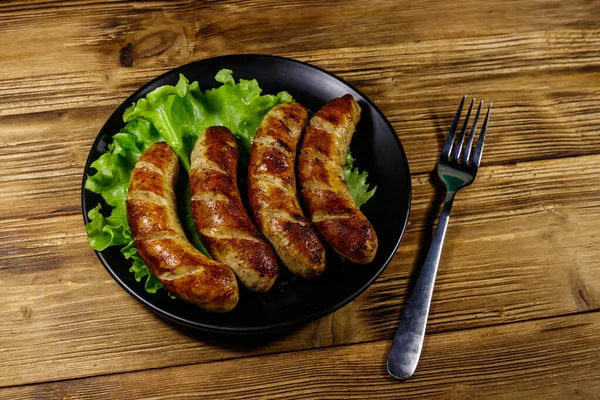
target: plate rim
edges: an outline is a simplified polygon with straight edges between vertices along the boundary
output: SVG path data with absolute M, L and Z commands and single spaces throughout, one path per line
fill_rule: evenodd
M 118 105 L 103 124 L 90 148 L 85 164 L 82 176 L 81 193 L 81 203 L 84 225 L 90 222 L 88 216 L 89 211 L 85 196 L 86 191 L 85 186 L 94 151 L 102 139 L 101 133 L 115 116 L 120 108 L 126 104 L 133 103 L 135 98 L 159 81 L 184 69 L 203 62 L 233 59 L 244 57 L 259 58 L 295 64 L 320 72 L 350 88 L 360 95 L 364 100 L 383 120 L 393 135 L 401 153 L 407 178 L 407 210 L 400 234 L 391 253 L 383 262 L 378 272 L 365 282 L 360 288 L 331 307 L 317 311 L 280 323 L 269 325 L 245 327 L 232 327 L 217 325 L 209 323 L 199 323 L 174 315 L 149 301 L 137 293 L 117 275 L 109 265 L 101 251 L 94 250 L 98 258 L 111 277 L 130 295 L 159 316 L 173 322 L 198 330 L 231 334 L 254 334 L 286 331 L 295 328 L 333 313 L 356 299 L 368 289 L 379 277 L 388 266 L 395 255 L 406 232 L 412 205 L 412 186 L 410 169 L 406 153 L 399 138 L 390 122 L 372 100 L 354 86 L 331 72 L 303 61 L 281 56 L 253 53 L 237 53 L 199 59 L 176 67 L 165 72 L 145 83 Z M 136 281 L 137 285 L 142 283 Z

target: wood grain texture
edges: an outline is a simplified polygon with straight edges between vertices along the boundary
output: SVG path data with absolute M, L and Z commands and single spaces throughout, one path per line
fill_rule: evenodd
M 560 66 L 546 62 L 546 53 L 585 50 L 586 44 L 590 47 L 588 58 L 593 57 L 595 30 L 600 29 L 598 5 L 584 1 L 554 2 L 541 13 L 533 13 L 547 2 L 538 1 L 518 2 L 489 1 L 484 5 L 472 0 L 449 3 L 430 1 L 404 3 L 401 8 L 393 1 L 379 1 L 372 4 L 356 1 L 346 2 L 334 8 L 336 17 L 332 18 L 327 6 L 312 2 L 308 7 L 302 2 L 291 2 L 279 7 L 242 2 L 194 2 L 91 3 L 89 8 L 70 3 L 60 4 L 34 12 L 28 6 L 7 4 L 0 12 L 0 19 L 8 29 L 0 30 L 0 42 L 5 44 L 2 59 L 5 72 L 0 83 L 0 111 L 2 115 L 113 104 L 150 79 L 171 68 L 200 58 L 222 54 L 260 52 L 293 56 L 329 69 L 361 87 L 365 76 L 382 73 L 386 66 L 377 63 L 382 57 L 412 85 L 419 84 L 418 74 L 435 79 L 435 88 L 439 92 L 439 79 L 457 78 L 476 81 L 498 68 L 494 61 L 502 61 L 501 74 L 525 72 L 535 69 L 555 69 Z M 374 72 L 362 71 L 360 76 L 344 75 L 349 63 L 335 65 L 339 48 L 352 53 L 352 64 L 368 64 Z M 447 67 L 445 76 L 421 73 L 444 66 L 444 53 L 457 57 L 467 53 L 479 60 L 474 66 L 466 60 L 456 59 Z M 569 47 L 559 46 L 552 40 L 553 32 L 571 32 Z M 336 48 L 327 58 L 334 62 L 318 62 L 318 54 Z M 414 90 L 404 89 L 393 94 L 414 98 Z M 570 58 L 569 62 L 585 66 L 586 59 Z M 43 52 L 32 37 L 44 37 Z M 456 15 L 455 23 L 448 23 L 448 15 Z M 400 53 L 398 57 L 389 57 L 387 46 L 392 53 Z M 477 75 L 469 74 L 469 68 L 476 67 Z M 575 30 L 574 26 L 585 27 L 585 31 Z M 523 61 L 518 58 L 523 54 L 529 54 Z M 489 53 L 498 54 L 488 61 Z M 565 56 L 562 68 L 568 68 Z M 123 68 L 123 60 L 132 68 Z M 434 90 L 430 87 L 419 94 Z
M 600 323 L 600 312 L 569 317 L 562 317 L 427 336 L 421 362 L 415 376 L 402 384 L 387 376 L 385 363 L 389 342 L 377 342 L 324 349 L 247 358 L 243 359 L 138 372 L 6 389 L 0 393 L 10 399 L 170 399 L 174 397 L 212 399 L 301 399 L 305 398 L 350 399 L 464 399 L 484 397 L 488 399 L 596 399 L 599 389 L 597 363 L 600 356 L 600 344 L 596 339 Z
M 600 45 L 600 30 L 587 31 L 566 31 L 455 40 L 437 40 L 391 46 L 337 48 L 334 58 L 325 50 L 300 53 L 280 53 L 310 62 L 340 75 L 373 99 L 391 122 L 406 148 L 412 171 L 418 173 L 434 169 L 438 152 L 461 94 L 467 94 L 496 103 L 492 131 L 485 161 L 488 165 L 516 161 L 600 153 L 600 137 L 595 130 L 599 122 L 600 107 L 596 101 L 600 90 L 600 58 L 596 50 Z M 107 82 L 103 81 L 105 74 L 111 75 L 111 68 L 90 73 L 103 75 L 97 79 L 86 78 L 72 83 L 72 88 L 61 81 L 51 80 L 40 88 L 29 75 L 25 81 L 11 80 L 11 85 L 0 85 L 0 115 L 36 112 L 29 120 L 21 116 L 1 118 L 7 132 L 0 140 L 14 146 L 23 140 L 32 145 L 39 144 L 22 135 L 23 121 L 27 121 L 33 130 L 52 140 L 65 129 L 77 129 L 70 138 L 90 141 L 99 130 L 111 110 L 142 84 L 160 73 L 160 67 L 140 75 L 138 69 L 115 68 L 115 75 Z M 78 91 L 96 96 L 83 102 Z M 55 116 L 60 116 L 60 125 L 53 126 Z M 72 152 L 81 155 L 86 153 L 85 149 L 78 149 Z M 31 99 L 16 94 L 25 92 Z M 7 148 L 13 157 L 15 148 Z
M 45 217 L 5 219 L 0 244 L 0 279 L 6 292 L 0 317 L 9 324 L 0 325 L 0 335 L 6 350 L 0 353 L 0 386 L 209 361 L 259 353 L 390 339 L 404 306 L 411 275 L 418 268 L 425 237 L 430 234 L 428 218 L 432 205 L 441 200 L 425 175 L 416 175 L 413 180 L 413 208 L 408 231 L 399 252 L 385 272 L 365 294 L 330 317 L 308 326 L 291 336 L 268 338 L 254 346 L 249 345 L 232 354 L 232 341 L 208 336 L 186 336 L 157 318 L 128 296 L 106 273 L 87 244 L 78 209 Z M 569 165 L 558 159 L 482 168 L 476 184 L 459 195 L 452 218 L 436 288 L 429 326 L 430 332 L 441 332 L 595 310 L 600 306 L 600 291 L 596 227 L 599 222 L 594 211 L 600 204 L 595 192 L 600 182 L 600 156 L 569 158 Z M 32 369 L 31 357 L 37 360 Z
M 321 2 L 296 0 L 279 4 L 260 1 L 197 2 L 191 1 L 56 1 L 0 2 L 0 252 L 0 285 L 3 291 L 0 321 L 0 398 L 290 398 L 386 398 L 595 399 L 600 392 L 597 363 L 600 352 L 595 334 L 600 323 L 600 275 L 598 246 L 600 166 L 600 53 L 600 3 L 586 0 L 467 0 L 345 1 Z M 132 92 L 157 75 L 194 60 L 231 53 L 264 53 L 292 57 L 334 72 L 370 97 L 388 117 L 405 147 L 413 175 L 413 204 L 407 233 L 398 252 L 380 279 L 354 302 L 330 316 L 290 333 L 250 338 L 194 333 L 159 319 L 126 294 L 104 270 L 86 241 L 80 210 L 81 176 L 89 148 L 107 117 Z M 432 231 L 441 196 L 431 175 L 457 103 L 463 93 L 495 103 L 483 164 L 475 184 L 459 195 L 453 211 L 433 301 L 424 357 L 416 376 L 404 385 L 387 378 L 383 363 Z

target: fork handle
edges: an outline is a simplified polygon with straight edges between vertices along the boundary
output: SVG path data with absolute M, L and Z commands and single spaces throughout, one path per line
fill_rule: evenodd
M 451 209 L 456 193 L 455 191 L 448 191 L 446 196 L 437 227 L 426 258 L 398 328 L 388 357 L 387 366 L 389 374 L 398 379 L 403 380 L 408 379 L 414 372 L 417 366 L 421 352 L 434 285 Z

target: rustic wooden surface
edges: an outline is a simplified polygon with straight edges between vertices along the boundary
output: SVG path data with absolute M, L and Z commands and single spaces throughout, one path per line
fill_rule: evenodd
M 600 263 L 600 1 L 486 0 L 389 0 L 385 1 L 194 2 L 190 1 L 106 2 L 82 1 L 5 1 L 0 3 L 0 283 L 0 398 L 17 399 L 307 398 L 568 399 L 600 399 Z M 89 148 L 105 120 L 130 93 L 155 76 L 192 60 L 232 53 L 265 53 L 292 57 L 329 70 L 358 87 L 378 105 L 392 123 L 405 148 L 412 170 L 413 201 L 408 230 L 398 252 L 382 276 L 357 300 L 333 314 L 289 333 L 250 338 L 230 337 L 188 331 L 163 322 L 130 297 L 111 279 L 87 244 L 80 208 L 81 176 Z M 436 286 L 422 361 L 414 377 L 404 384 L 387 377 L 385 357 L 407 298 L 411 280 L 421 264 L 442 197 L 432 176 L 441 143 L 460 97 L 464 93 L 495 102 L 483 164 L 475 185 L 460 194 L 454 207 Z

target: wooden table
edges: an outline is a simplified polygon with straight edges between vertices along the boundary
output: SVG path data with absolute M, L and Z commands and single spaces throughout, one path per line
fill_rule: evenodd
M 600 1 L 487 0 L 398 0 L 324 2 L 173 2 L 7 1 L 0 3 L 0 324 L 0 398 L 5 399 L 233 399 L 362 398 L 411 399 L 600 399 L 600 102 Z M 355 301 L 335 313 L 291 332 L 260 337 L 224 336 L 184 330 L 158 318 L 120 288 L 106 272 L 87 243 L 79 202 L 83 166 L 92 143 L 107 117 L 131 93 L 153 77 L 189 61 L 231 53 L 265 53 L 291 57 L 324 68 L 347 80 L 369 96 L 390 119 L 407 152 L 412 174 L 413 200 L 408 230 L 396 256 L 378 280 Z M 436 162 L 450 120 L 463 93 L 495 103 L 482 169 L 474 185 L 459 195 L 454 208 L 435 291 L 422 360 L 414 377 L 403 384 L 388 377 L 384 362 L 407 299 L 409 283 L 422 263 L 443 194 L 434 183 Z

